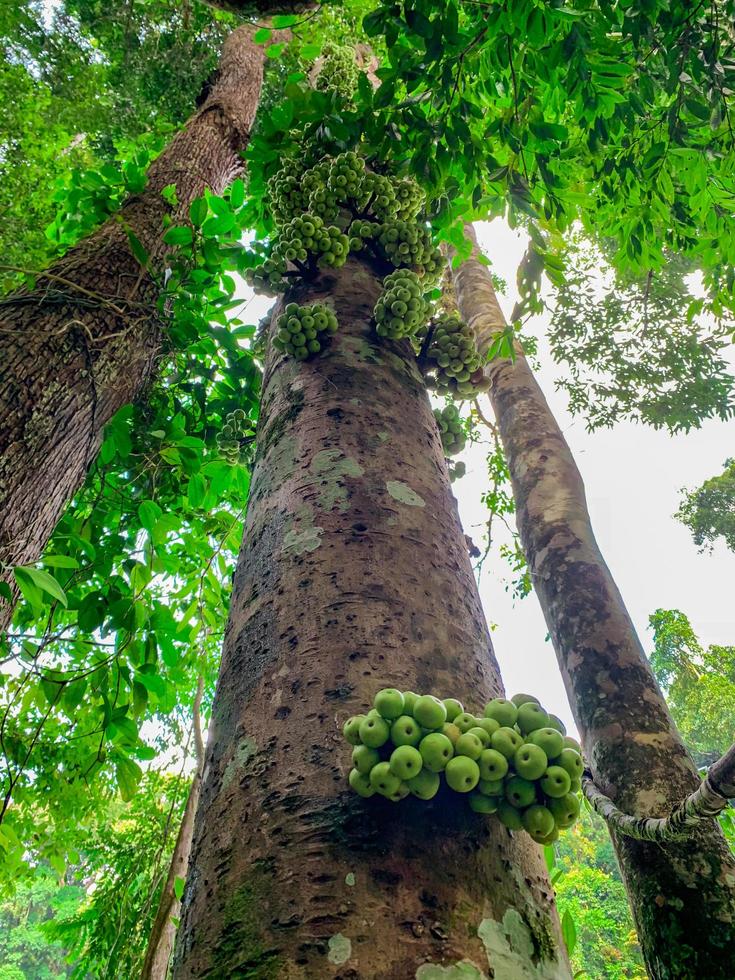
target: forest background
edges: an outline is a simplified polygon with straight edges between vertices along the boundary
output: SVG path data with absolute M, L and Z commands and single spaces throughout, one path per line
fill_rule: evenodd
M 124 193 L 135 190 L 149 160 L 187 116 L 213 66 L 232 18 L 196 4 L 155 2 L 100 5 L 77 0 L 56 5 L 30 3 L 0 12 L 3 57 L 0 119 L 4 271 L 9 287 L 44 263 L 117 207 Z M 596 527 L 625 596 L 633 597 L 635 617 L 652 616 L 649 647 L 659 681 L 668 690 L 675 717 L 699 763 L 710 761 L 724 749 L 735 718 L 735 623 L 727 596 L 735 559 L 722 535 L 703 540 L 691 507 L 682 513 L 694 527 L 695 541 L 673 517 L 681 487 L 694 488 L 719 471 L 727 456 L 732 398 L 731 349 L 711 343 L 710 336 L 727 337 L 727 328 L 705 321 L 702 347 L 718 351 L 717 384 L 726 393 L 709 413 L 721 419 L 666 422 L 653 434 L 641 428 L 640 409 L 626 403 L 608 429 L 585 434 L 585 406 L 572 418 L 563 408 L 568 392 L 553 393 L 555 374 L 571 377 L 563 350 L 560 367 L 551 365 L 544 339 L 540 341 L 541 380 L 567 429 L 588 486 Z M 42 827 L 33 859 L 17 855 L 12 838 L 0 838 L 7 860 L 8 897 L 1 909 L 0 976 L 5 980 L 51 976 L 118 976 L 139 963 L 174 839 L 190 765 L 174 747 L 186 742 L 191 715 L 172 703 L 168 729 L 148 732 L 157 748 L 155 761 L 140 755 L 136 771 L 119 762 L 113 779 L 102 784 L 86 829 L 95 829 L 83 852 L 56 831 L 66 815 L 56 814 Z M 522 688 L 526 672 L 540 679 L 549 707 L 571 720 L 543 625 L 523 582 L 509 509 L 486 495 L 486 434 L 479 428 L 467 452 L 468 476 L 455 484 L 467 531 L 484 551 L 487 506 L 511 525 L 497 532 L 482 569 L 483 594 L 509 689 Z M 611 844 L 601 822 L 589 816 L 555 848 L 553 874 L 575 966 L 590 976 L 645 977 Z M 496 222 L 481 229 L 481 239 L 502 287 L 506 314 L 519 296 L 512 280 L 527 240 Z M 212 618 L 205 641 L 213 646 L 205 674 L 208 701 L 216 668 L 216 637 L 226 609 L 225 561 L 205 587 Z M 546 282 L 542 292 L 550 307 L 525 320 L 523 331 L 540 336 L 554 323 L 561 339 L 567 294 Z M 261 300 L 242 306 L 250 294 L 238 279 L 235 293 L 242 325 L 255 324 L 268 305 Z M 616 325 L 622 336 L 635 334 L 645 284 L 633 284 L 629 312 Z M 636 561 L 636 545 L 644 530 L 664 574 Z M 39 613 L 31 582 L 16 621 L 28 629 Z M 612 305 L 610 283 L 593 271 L 588 277 L 597 305 Z M 192 701 L 195 674 L 182 676 L 181 704 Z M 148 693 L 162 702 L 175 696 L 152 679 Z M 676 382 L 681 366 L 664 360 L 663 367 Z M 169 443 L 169 463 L 177 465 L 174 441 Z M 630 450 L 639 432 L 642 451 Z M 596 464 L 585 465 L 587 445 Z M 586 376 L 574 390 L 593 384 Z M 317 38 L 310 58 L 322 51 Z M 696 282 L 688 301 L 697 302 Z M 233 486 L 233 500 L 245 488 Z

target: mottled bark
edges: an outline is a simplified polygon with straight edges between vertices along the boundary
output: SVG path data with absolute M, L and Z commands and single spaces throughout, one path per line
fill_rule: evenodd
M 9 567 L 37 560 L 69 499 L 81 485 L 100 444 L 104 426 L 120 407 L 136 398 L 153 375 L 164 348 L 162 325 L 156 311 L 167 248 L 162 241 L 164 215 L 170 215 L 174 224 L 187 223 L 189 204 L 207 188 L 220 193 L 243 170 L 242 152 L 246 146 L 259 99 L 264 63 L 263 47 L 252 42 L 252 27 L 236 29 L 225 43 L 217 77 L 203 105 L 151 166 L 145 191 L 127 200 L 119 214 L 53 264 L 38 280 L 35 288 L 0 300 L 0 575 L 11 582 Z M 125 228 L 130 228 L 149 254 L 153 275 L 143 269 L 132 253 Z M 171 183 L 177 187 L 178 205 L 169 206 L 160 191 Z M 0 599 L 0 631 L 8 624 L 9 605 Z
M 185 878 L 191 849 L 195 815 L 199 799 L 204 759 L 204 750 L 201 727 L 200 709 L 203 692 L 203 679 L 200 675 L 193 707 L 193 727 L 195 747 L 196 765 L 163 890 L 148 940 L 145 959 L 139 980 L 166 980 L 176 933 L 176 926 L 173 920 L 180 912 L 180 902 L 175 893 L 176 878 Z
M 341 327 L 325 352 L 306 364 L 270 354 L 266 365 L 255 468 L 215 702 L 174 967 L 176 978 L 385 978 L 537 978 L 570 977 L 542 853 L 525 834 L 512 834 L 495 819 L 476 815 L 450 792 L 427 804 L 410 798 L 398 804 L 355 796 L 345 783 L 351 756 L 340 729 L 348 716 L 365 708 L 382 685 L 466 696 L 478 708 L 501 684 L 427 396 L 407 343 L 378 342 L 369 323 L 381 284 L 368 264 L 351 259 L 344 268 L 291 295 L 300 301 L 333 301 Z
M 700 785 L 696 770 L 678 734 L 624 604 L 594 538 L 581 477 L 561 431 L 525 358 L 521 354 L 514 360 L 495 360 L 486 368 L 491 384 L 489 393 L 511 474 L 518 527 L 535 589 L 547 623 L 590 769 L 599 788 L 628 814 L 664 816 Z M 717 826 L 712 821 L 688 841 L 661 846 L 612 833 L 649 972 L 653 978 L 732 978 L 735 946 L 735 863 Z M 454 281 L 459 308 L 464 318 L 473 325 L 483 346 L 505 325 L 487 269 L 473 257 L 455 270 Z

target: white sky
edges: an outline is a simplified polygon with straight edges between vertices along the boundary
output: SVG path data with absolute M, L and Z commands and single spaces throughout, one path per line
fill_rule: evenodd
M 572 418 L 567 410 L 565 394 L 555 391 L 554 382 L 563 370 L 552 362 L 544 338 L 547 315 L 529 320 L 523 330 L 539 337 L 539 382 L 567 438 L 584 479 L 594 529 L 603 554 L 622 593 L 647 653 L 652 647 L 647 617 L 658 608 L 679 608 L 688 615 L 702 643 L 735 644 L 735 555 L 721 544 L 711 553 L 699 554 L 687 529 L 674 519 L 682 487 L 693 488 L 720 471 L 725 458 L 735 455 L 735 424 L 712 421 L 691 433 L 674 436 L 629 422 L 588 435 L 582 418 Z M 523 691 L 536 695 L 574 731 L 571 714 L 539 604 L 534 594 L 515 602 L 508 588 L 512 570 L 495 552 L 485 563 L 479 586 L 483 605 L 493 632 L 493 641 L 508 694 Z M 509 295 L 499 299 L 507 316 L 515 304 L 516 271 L 526 247 L 526 238 L 498 220 L 477 226 L 479 244 L 508 285 Z M 480 547 L 487 515 L 480 498 L 488 486 L 484 446 L 473 446 L 464 453 L 468 474 L 453 484 L 465 530 Z M 257 322 L 271 304 L 265 297 L 254 297 L 239 314 L 248 322 Z M 502 528 L 497 527 L 497 544 L 504 540 Z

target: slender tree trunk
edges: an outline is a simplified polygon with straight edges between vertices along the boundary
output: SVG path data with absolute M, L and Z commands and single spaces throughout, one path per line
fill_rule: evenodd
M 266 365 L 255 470 L 220 672 L 174 965 L 174 977 L 339 978 L 557 978 L 570 976 L 542 854 L 526 835 L 509 833 L 496 819 L 473 814 L 462 800 L 442 794 L 429 804 L 410 798 L 397 805 L 376 797 L 365 801 L 348 790 L 349 750 L 340 733 L 343 721 L 369 704 L 376 690 L 385 685 L 464 696 L 476 708 L 502 688 L 428 399 L 408 345 L 377 341 L 369 324 L 381 284 L 369 264 L 351 258 L 344 268 L 292 293 L 288 299 L 334 302 L 341 328 L 325 353 L 303 364 L 270 353 Z
M 38 280 L 34 289 L 13 294 L 0 301 L 0 577 L 11 582 L 10 567 L 38 559 L 67 502 L 81 485 L 100 444 L 104 426 L 121 406 L 136 398 L 153 375 L 164 350 L 164 334 L 156 310 L 167 247 L 162 241 L 164 215 L 170 215 L 174 224 L 187 223 L 189 204 L 208 188 L 219 193 L 244 169 L 242 157 L 259 101 L 264 59 L 263 47 L 252 42 L 252 27 L 241 27 L 226 40 L 217 77 L 203 105 L 150 168 L 145 191 L 127 200 L 120 213 L 54 263 Z M 132 253 L 126 229 L 130 229 L 148 252 L 153 275 L 143 269 Z M 162 188 L 174 183 L 179 203 L 172 207 L 161 196 Z M 0 599 L 0 632 L 7 625 L 12 609 Z
M 177 928 L 172 919 L 180 914 L 180 902 L 175 893 L 176 878 L 185 878 L 191 849 L 195 815 L 199 799 L 204 759 L 204 748 L 202 736 L 200 710 L 203 691 L 203 678 L 200 674 L 193 709 L 193 723 L 196 765 L 168 872 L 148 941 L 145 959 L 139 980 L 166 980 Z
M 625 812 L 643 816 L 664 816 L 699 785 L 699 777 L 674 725 L 622 599 L 594 539 L 580 472 L 525 358 L 519 353 L 515 360 L 495 360 L 488 367 L 489 393 L 511 474 L 518 527 L 536 591 L 554 645 L 587 760 L 598 786 Z M 652 977 L 668 980 L 688 978 L 731 979 L 735 972 L 735 864 L 716 823 L 701 828 L 689 842 L 662 846 L 612 834 L 648 969 Z M 487 268 L 472 257 L 455 271 L 454 280 L 460 313 L 474 328 L 482 347 L 505 325 Z

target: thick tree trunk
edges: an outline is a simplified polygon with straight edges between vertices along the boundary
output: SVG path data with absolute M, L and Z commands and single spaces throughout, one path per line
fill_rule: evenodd
M 162 354 L 164 338 L 156 307 L 167 247 L 162 241 L 164 215 L 170 214 L 175 225 L 188 222 L 188 206 L 208 188 L 219 194 L 243 169 L 242 155 L 258 105 L 264 65 L 264 48 L 251 42 L 253 28 L 241 27 L 226 40 L 217 77 L 204 104 L 150 168 L 146 190 L 126 202 L 121 212 L 51 266 L 39 279 L 33 291 L 16 293 L 0 301 L 0 575 L 12 583 L 10 567 L 37 560 L 69 499 L 81 485 L 100 444 L 104 426 L 120 407 L 136 398 L 152 375 Z M 125 227 L 130 228 L 147 251 L 157 280 L 140 266 L 131 250 Z M 178 204 L 171 208 L 160 193 L 169 184 L 176 185 Z M 0 599 L 0 631 L 7 625 L 11 609 Z
M 570 977 L 542 853 L 525 834 L 512 834 L 494 818 L 474 815 L 462 800 L 441 795 L 430 803 L 359 798 L 346 787 L 349 752 L 340 727 L 385 685 L 459 696 L 478 709 L 501 685 L 426 392 L 407 344 L 378 342 L 369 325 L 381 284 L 368 264 L 351 259 L 344 268 L 289 296 L 303 302 L 330 298 L 341 325 L 327 351 L 305 364 L 269 354 L 263 388 L 257 459 L 218 685 L 174 967 L 176 978 L 226 977 L 289 978 L 513 978 Z
M 176 895 L 175 888 L 176 878 L 185 878 L 190 855 L 195 816 L 199 798 L 204 760 L 204 750 L 201 727 L 200 709 L 204 683 L 202 675 L 198 679 L 197 691 L 193 707 L 193 725 L 196 761 L 196 768 L 191 784 L 169 867 L 156 914 L 149 936 L 145 959 L 139 980 L 166 980 L 176 933 L 176 926 L 173 920 L 180 912 L 180 902 Z
M 497 360 L 488 365 L 489 393 L 511 474 L 518 527 L 538 598 L 542 607 L 595 783 L 623 810 L 641 816 L 664 816 L 698 786 L 700 780 L 674 725 L 622 599 L 594 539 L 580 472 L 525 358 L 519 353 L 515 361 Z M 668 980 L 688 978 L 732 979 L 735 967 L 735 864 L 716 823 L 700 828 L 690 842 L 662 846 L 612 834 L 650 976 Z M 473 326 L 482 346 L 505 325 L 487 268 L 473 257 L 454 271 L 456 297 L 462 317 Z

